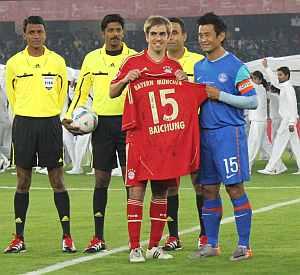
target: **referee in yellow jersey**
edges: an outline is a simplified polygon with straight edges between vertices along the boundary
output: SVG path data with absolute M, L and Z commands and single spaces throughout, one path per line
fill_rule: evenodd
M 168 56 L 177 60 L 181 65 L 184 71 L 187 75 L 190 81 L 194 81 L 194 65 L 199 61 L 205 57 L 201 55 L 190 51 L 185 47 L 185 43 L 187 38 L 187 34 L 185 30 L 185 26 L 183 20 L 177 17 L 168 18 L 172 24 L 172 33 L 169 40 L 167 50 Z M 169 251 L 178 250 L 182 248 L 179 238 L 178 231 L 178 218 L 179 198 L 178 196 L 179 178 L 177 187 L 170 187 L 168 190 L 168 197 L 167 208 L 168 222 L 169 235 L 163 248 L 164 250 Z M 197 184 L 194 184 L 196 173 L 191 175 L 193 185 L 196 193 L 196 202 L 200 224 L 201 232 L 200 230 L 198 241 L 198 247 L 206 243 L 207 239 L 205 235 L 205 231 L 202 219 L 202 211 L 203 199 L 201 191 L 201 185 Z
M 15 161 L 17 173 L 17 185 L 14 200 L 16 235 L 4 252 L 9 253 L 25 252 L 24 231 L 27 210 L 29 203 L 29 191 L 31 183 L 32 167 L 39 165 L 48 169 L 49 180 L 54 192 L 54 199 L 63 230 L 62 247 L 63 252 L 75 252 L 76 250 L 70 234 L 70 208 L 69 197 L 63 182 L 63 151 L 62 128 L 59 116 L 63 106 L 67 90 L 66 64 L 63 58 L 44 46 L 46 38 L 45 21 L 39 16 L 30 16 L 24 20 L 23 33 L 27 46 L 24 50 L 11 57 L 6 63 L 6 84 L 7 96 L 14 115 L 12 135 Z M 40 248 L 44 247 L 41 242 Z
M 86 248 L 83 252 L 90 253 L 95 253 L 106 249 L 105 241 L 103 236 L 104 226 L 105 211 L 107 203 L 107 192 L 111 177 L 111 170 L 117 167 L 117 160 L 116 153 L 117 151 L 124 179 L 126 158 L 125 149 L 125 135 L 121 130 L 123 107 L 125 98 L 125 94 L 117 98 L 111 99 L 109 95 L 109 89 L 111 80 L 115 77 L 123 61 L 129 56 L 135 54 L 135 51 L 127 47 L 123 41 L 124 35 L 124 20 L 119 14 L 109 14 L 104 17 L 101 23 L 101 29 L 105 43 L 103 47 L 95 50 L 87 54 L 82 65 L 73 100 L 67 113 L 67 117 L 63 121 L 64 126 L 71 131 L 77 130 L 71 126 L 72 120 L 72 113 L 75 108 L 86 105 L 90 91 L 93 91 L 93 103 L 92 108 L 98 115 L 98 126 L 92 134 L 93 160 L 93 166 L 95 169 L 95 176 L 96 180 L 93 198 L 93 212 L 95 227 L 95 234 Z

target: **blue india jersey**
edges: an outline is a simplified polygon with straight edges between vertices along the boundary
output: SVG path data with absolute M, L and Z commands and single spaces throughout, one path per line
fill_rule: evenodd
M 226 52 L 223 56 L 216 60 L 210 61 L 206 58 L 196 63 L 194 67 L 194 77 L 196 83 L 203 83 L 217 88 L 221 91 L 239 96 L 251 96 L 256 94 L 251 81 L 249 71 L 245 64 L 235 56 L 233 54 Z M 240 126 L 245 124 L 243 109 L 240 109 L 219 101 L 208 100 L 201 106 L 200 121 L 201 128 L 210 129 L 215 129 L 228 126 Z

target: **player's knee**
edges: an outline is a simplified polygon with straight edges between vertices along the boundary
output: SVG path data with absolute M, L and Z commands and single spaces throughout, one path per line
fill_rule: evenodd
M 65 191 L 65 187 L 63 181 L 61 179 L 57 179 L 51 182 L 51 184 L 52 188 L 54 192 L 63 192 Z
M 30 181 L 18 181 L 17 187 L 16 190 L 18 193 L 25 193 L 29 192 L 30 186 L 31 185 Z
M 111 175 L 110 177 L 110 172 L 103 171 L 97 170 L 95 170 L 95 187 L 98 188 L 106 188 L 109 186 Z
M 109 182 L 110 180 L 106 178 L 96 178 L 95 187 L 98 188 L 107 188 L 109 186 Z
M 60 166 L 59 168 L 48 169 L 48 175 L 51 186 L 54 192 L 61 192 L 65 191 L 65 188 L 63 178 L 63 170 Z
M 144 200 L 145 189 L 143 187 L 133 186 L 128 188 L 127 187 L 128 199 L 142 201 Z
M 230 185 L 226 186 L 226 190 L 229 195 L 231 199 L 236 199 L 240 197 L 245 193 L 244 188 L 244 187 L 243 183 L 239 183 L 239 184 Z
M 197 195 L 203 195 L 203 189 L 201 184 L 193 184 L 194 188 L 195 191 Z
M 217 198 L 219 196 L 219 192 L 217 187 L 208 185 L 203 185 L 202 188 L 202 193 L 205 199 L 209 200 L 213 200 Z
M 28 192 L 30 188 L 31 182 L 31 173 L 23 173 L 23 171 L 18 171 L 17 176 L 17 192 L 24 193 L 24 192 Z
M 163 184 L 155 183 L 151 183 L 152 197 L 152 199 L 163 199 L 167 198 L 168 190 L 168 186 L 167 186 Z

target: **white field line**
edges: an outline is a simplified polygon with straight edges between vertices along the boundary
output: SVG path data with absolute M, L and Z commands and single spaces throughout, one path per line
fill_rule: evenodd
M 37 275 L 44 274 L 55 271 L 63 269 L 63 268 L 79 264 L 85 262 L 104 257 L 121 252 L 128 251 L 128 245 L 122 246 L 108 251 L 96 254 L 91 256 L 87 256 L 79 257 L 74 259 L 61 262 L 30 272 L 22 274 L 24 275 Z M 253 214 L 256 214 L 270 211 L 274 209 L 279 208 L 290 205 L 300 203 L 300 198 L 293 200 L 274 204 L 264 207 L 258 209 L 253 211 Z M 191 233 L 199 230 L 199 225 L 188 229 L 186 229 L 180 232 L 180 235 Z M 234 222 L 234 217 L 229 217 L 222 219 L 221 224 L 225 224 Z M 143 241 L 140 245 L 144 245 L 149 241 Z M 166 238 L 166 236 L 163 237 Z
M 263 190 L 273 190 L 280 189 L 278 190 L 287 189 L 300 189 L 300 185 L 298 186 L 256 186 L 250 187 L 252 186 L 246 186 L 244 187 L 248 190 L 254 189 Z M 68 188 L 67 186 L 67 190 L 70 191 L 92 191 L 95 189 L 93 188 Z M 30 187 L 30 190 L 52 190 L 52 188 L 50 187 Z M 17 188 L 14 186 L 0 186 L 0 189 L 11 189 L 15 190 Z M 125 188 L 109 188 L 108 191 L 125 191 Z M 192 190 L 195 188 L 189 187 L 180 187 L 181 190 Z

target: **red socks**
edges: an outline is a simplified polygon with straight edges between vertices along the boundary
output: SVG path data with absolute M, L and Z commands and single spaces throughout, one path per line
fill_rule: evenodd
M 130 249 L 140 248 L 140 233 L 142 220 L 143 208 L 143 202 L 138 200 L 136 200 L 128 199 L 127 204 L 127 215 L 128 225 L 129 241 Z
M 167 199 L 154 199 L 151 201 L 150 210 L 151 227 L 150 236 L 150 240 L 148 248 L 150 249 L 155 246 L 158 246 L 162 236 L 167 217 Z

